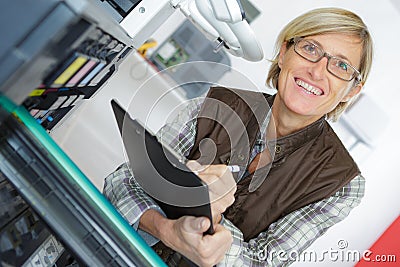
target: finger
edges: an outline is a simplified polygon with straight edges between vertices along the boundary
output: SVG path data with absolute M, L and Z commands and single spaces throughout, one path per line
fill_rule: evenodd
M 192 233 L 204 233 L 210 227 L 210 223 L 209 219 L 205 217 L 201 217 L 185 216 L 185 217 L 182 224 L 182 228 L 185 232 Z
M 233 241 L 232 233 L 223 226 L 219 224 L 217 224 L 213 227 L 215 231 L 213 235 L 207 235 L 203 236 L 203 241 L 205 241 L 205 243 L 210 242 L 215 245 L 216 244 L 221 244 L 217 246 L 219 246 L 223 245 L 224 249 L 228 249 L 231 245 Z
M 201 169 L 201 172 L 196 173 L 208 186 L 210 193 L 210 199 L 212 202 L 218 200 L 227 196 L 228 198 L 226 202 L 226 206 L 230 206 L 234 200 L 233 196 L 236 191 L 237 186 L 235 180 L 226 165 L 218 164 L 220 165 L 208 165 L 210 166 L 201 165 L 195 161 L 188 161 L 187 166 L 193 170 L 197 170 Z
M 215 228 L 215 232 L 213 236 L 212 237 L 214 240 L 214 242 L 220 242 L 226 244 L 229 248 L 233 241 L 232 233 L 223 226 L 224 225 L 218 224 L 213 228 Z
M 200 266 L 212 266 L 217 264 L 224 258 L 225 254 L 231 246 L 233 239 L 230 231 L 226 229 L 221 225 L 217 224 L 215 227 L 215 233 L 212 235 L 203 235 L 201 244 L 198 248 L 199 257 L 204 260 L 201 262 Z
M 215 215 L 224 213 L 228 207 L 229 207 L 234 203 L 235 199 L 233 195 L 229 194 L 226 195 L 221 197 L 221 196 L 214 195 L 210 195 L 210 199 L 211 207 L 213 213 L 211 214 L 215 214 Z
M 230 185 L 236 184 L 236 182 L 231 172 L 226 165 L 210 165 L 200 173 L 198 175 L 200 178 L 208 182 L 208 181 L 215 182 L 217 181 L 225 184 Z M 211 179 L 212 178 L 207 178 L 207 176 L 211 176 L 213 178 L 217 177 L 219 179 L 215 180 Z
M 236 186 L 236 182 L 231 172 L 229 171 L 226 172 L 221 175 L 216 173 L 217 172 L 208 172 L 208 168 L 197 175 L 208 185 L 211 190 L 216 191 L 214 190 L 220 191 L 217 189 L 224 189 L 225 193 L 226 192 L 230 190 L 235 186 Z
M 233 180 L 229 180 L 229 178 L 221 178 L 220 180 L 212 182 L 213 183 L 207 183 L 209 190 L 210 194 L 210 198 L 213 200 L 217 200 L 224 197 L 228 197 L 229 199 L 233 198 L 235 193 L 237 189 L 237 185 L 235 181 Z
M 211 224 L 210 220 L 207 218 L 202 218 L 201 217 L 202 221 L 200 224 L 200 229 L 199 229 L 201 233 L 204 233 L 205 232 L 210 228 Z
M 213 225 L 215 230 L 215 225 L 219 224 L 220 223 L 222 219 L 222 215 L 221 214 L 217 214 L 214 216 L 213 214 Z
M 216 165 L 207 165 L 209 166 L 204 165 L 201 174 L 208 175 L 214 175 L 220 177 L 221 177 L 228 172 L 230 172 L 227 166 L 228 165 L 218 164 Z
M 197 175 L 205 170 L 208 166 L 206 165 L 202 165 L 196 161 L 194 160 L 189 160 L 188 162 L 187 160 L 186 166 L 193 172 Z
M 222 183 L 217 181 L 220 180 L 221 177 L 215 175 L 209 174 L 197 173 L 197 174 L 201 180 L 207 184 L 208 186 L 209 184 L 209 186 L 214 184 L 218 182 L 219 184 Z

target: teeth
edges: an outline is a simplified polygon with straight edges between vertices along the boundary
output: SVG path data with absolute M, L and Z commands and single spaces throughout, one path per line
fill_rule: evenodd
M 315 95 L 320 96 L 322 93 L 322 91 L 318 89 L 313 87 L 313 86 L 308 84 L 301 80 L 296 80 L 296 83 L 300 86 L 302 87 L 309 92 L 314 94 Z

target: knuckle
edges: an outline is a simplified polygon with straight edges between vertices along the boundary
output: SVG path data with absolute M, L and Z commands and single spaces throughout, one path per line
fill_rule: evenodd
M 198 252 L 200 256 L 203 260 L 208 260 L 210 256 L 209 251 L 206 249 L 202 249 L 204 250 L 199 250 L 199 252 Z
M 207 256 L 207 246 L 203 243 L 202 243 L 198 246 L 197 250 L 198 248 L 198 252 L 201 257 L 204 258 Z

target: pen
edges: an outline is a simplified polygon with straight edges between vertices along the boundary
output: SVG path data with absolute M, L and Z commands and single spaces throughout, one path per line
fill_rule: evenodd
M 240 171 L 240 167 L 237 165 L 228 165 L 227 168 L 233 173 L 238 172 Z
M 228 165 L 227 168 L 230 172 L 235 173 L 240 171 L 240 167 L 237 165 Z M 204 169 L 200 170 L 197 170 L 191 171 L 197 175 L 203 171 Z

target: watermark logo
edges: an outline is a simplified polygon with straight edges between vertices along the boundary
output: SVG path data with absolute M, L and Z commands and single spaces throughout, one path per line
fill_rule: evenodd
M 337 243 L 335 248 L 331 248 L 324 250 L 320 251 L 306 250 L 301 253 L 295 250 L 288 251 L 284 250 L 277 250 L 279 251 L 272 250 L 267 253 L 263 250 L 259 250 L 258 256 L 259 260 L 263 261 L 272 262 L 276 261 L 283 262 L 305 262 L 303 263 L 319 262 L 319 263 L 328 261 L 333 262 L 357 262 L 361 260 L 368 262 L 397 262 L 397 257 L 400 255 L 392 254 L 382 254 L 374 253 L 374 251 L 368 249 L 363 251 L 348 249 L 349 245 L 348 241 L 344 239 L 340 239 Z
M 339 249 L 344 249 L 348 247 L 348 242 L 346 240 L 342 240 L 342 239 L 338 241 L 337 245 Z

